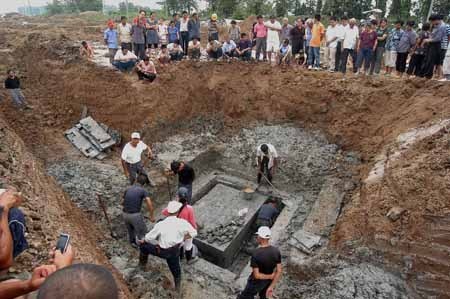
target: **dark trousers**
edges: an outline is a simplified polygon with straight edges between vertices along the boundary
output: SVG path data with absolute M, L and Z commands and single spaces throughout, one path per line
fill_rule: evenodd
M 239 58 L 245 61 L 250 61 L 251 59 L 251 57 L 252 53 L 250 49 L 249 51 L 247 51 L 239 55 Z
M 425 59 L 425 55 L 423 55 L 413 54 L 410 60 L 407 72 L 408 75 L 412 75 L 413 74 L 416 76 L 420 76 L 422 72 L 422 69 L 423 63 Z
M 126 62 L 118 61 L 113 61 L 113 66 L 114 66 L 119 70 L 123 72 L 127 71 L 131 71 L 134 67 L 136 63 L 136 61 L 135 60 L 131 60 Z
M 361 48 L 359 52 L 358 51 L 357 62 L 357 66 L 359 70 L 362 66 L 364 63 L 364 71 L 368 71 L 370 67 L 370 64 L 372 60 L 373 50 L 372 48 Z
M 269 159 L 268 157 L 264 157 L 261 162 L 260 167 L 257 178 L 258 185 L 261 181 L 263 173 L 269 181 L 272 182 L 272 180 L 271 167 L 270 170 L 268 166 L 269 164 Z
M 385 49 L 384 47 L 377 47 L 375 53 L 373 53 L 372 58 L 370 69 L 370 73 L 371 75 L 375 73 L 375 74 L 379 74 L 381 69 L 381 66 Z
M 222 57 L 223 53 L 221 48 L 218 48 L 217 51 L 210 51 L 208 54 L 210 58 L 215 59 L 220 59 L 218 58 Z
M 179 284 L 181 277 L 180 252 L 180 244 L 167 249 L 162 249 L 155 245 L 149 243 L 145 243 L 140 247 L 141 261 L 143 257 L 148 259 L 148 255 L 153 255 L 165 259 L 170 270 L 174 278 L 175 284 Z
M 440 64 L 440 42 L 432 42 L 434 43 L 429 43 L 429 47 L 426 56 L 425 61 L 423 65 L 423 70 L 421 76 L 423 76 L 429 79 L 433 77 L 435 67 Z
M 262 299 L 266 299 L 266 293 L 272 281 L 270 280 L 257 280 L 250 277 L 247 282 L 247 284 L 245 288 L 237 297 L 237 299 L 254 299 L 257 294 L 259 294 L 259 298 Z
M 336 72 L 339 71 L 340 64 L 342 52 L 342 41 L 338 41 L 336 49 L 335 60 L 335 70 Z
M 190 184 L 183 184 L 179 183 L 178 188 L 184 187 L 185 188 L 188 190 L 188 197 L 187 199 L 189 204 L 192 205 L 192 183 Z
M 343 49 L 342 53 L 340 71 L 345 74 L 346 72 L 347 67 L 348 57 L 351 56 L 353 65 L 353 72 L 356 73 L 357 69 L 357 64 L 356 66 L 357 58 L 356 51 L 352 49 Z
M 134 53 L 138 58 L 142 60 L 145 56 L 145 44 L 140 44 L 134 43 L 133 45 Z
M 143 80 L 146 79 L 150 81 L 151 82 L 153 82 L 156 78 L 156 74 L 152 73 L 144 73 L 140 71 L 137 71 L 138 76 L 139 80 Z
M 396 64 L 396 71 L 402 73 L 404 73 L 406 69 L 406 63 L 408 55 L 408 53 L 397 53 Z
M 179 52 L 175 53 L 170 53 L 171 60 L 174 61 L 181 61 L 183 57 L 183 53 Z
M 127 168 L 129 175 L 130 184 L 133 185 L 138 175 L 141 174 L 147 175 L 143 167 L 143 165 L 141 161 L 133 164 L 129 163 L 126 163 Z
M 183 50 L 184 54 L 187 55 L 188 51 L 189 36 L 189 32 L 188 31 L 184 31 L 180 33 L 180 45 Z

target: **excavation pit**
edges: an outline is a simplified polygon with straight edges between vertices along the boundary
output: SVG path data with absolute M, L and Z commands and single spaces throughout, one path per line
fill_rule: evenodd
M 254 230 L 254 223 L 259 209 L 272 195 L 268 192 L 258 191 L 253 194 L 252 199 L 248 200 L 243 196 L 242 191 L 249 183 L 236 177 L 220 175 L 221 176 L 215 176 L 194 194 L 193 198 L 197 221 L 200 227 L 198 236 L 194 241 L 202 255 L 206 260 L 223 268 L 228 268 L 232 265 L 244 242 L 249 239 Z M 280 207 L 282 207 L 281 198 L 277 198 L 280 202 Z

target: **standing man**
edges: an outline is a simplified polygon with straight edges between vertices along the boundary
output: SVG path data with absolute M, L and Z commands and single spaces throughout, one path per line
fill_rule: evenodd
M 290 37 L 291 35 L 292 53 L 293 57 L 298 61 L 298 64 L 303 64 L 304 60 L 304 47 L 305 29 L 303 25 L 303 22 L 301 18 L 298 18 L 296 22 L 296 26 L 291 30 Z
M 138 248 L 137 240 L 142 240 L 148 231 L 141 210 L 143 201 L 145 201 L 148 209 L 151 222 L 155 222 L 153 205 L 149 194 L 143 187 L 147 182 L 147 178 L 145 175 L 139 174 L 135 183 L 135 184 L 127 188 L 124 194 L 122 202 L 123 210 L 123 218 L 128 231 L 129 241 L 133 247 Z
M 235 20 L 232 20 L 231 23 L 231 27 L 230 27 L 228 32 L 230 39 L 234 41 L 236 45 L 240 40 L 240 33 L 241 35 L 240 28 Z
M 188 191 L 188 195 L 187 199 L 189 204 L 192 204 L 192 186 L 193 182 L 195 179 L 195 172 L 193 168 L 184 162 L 178 161 L 173 161 L 170 166 L 171 172 L 173 172 L 168 174 L 177 175 L 178 173 L 178 188 L 185 187 Z
M 121 22 L 118 26 L 117 29 L 120 43 L 121 47 L 127 47 L 131 52 L 132 48 L 131 34 L 132 26 L 128 23 L 127 22 L 127 18 L 124 16 L 121 17 Z
M 115 25 L 113 20 L 109 20 L 107 24 L 108 24 L 108 28 L 104 32 L 104 41 L 108 48 L 109 54 L 110 63 L 113 64 L 114 58 L 118 49 L 118 33 L 116 29 L 114 29 Z
M 351 56 L 353 65 L 353 73 L 357 73 L 357 56 L 356 47 L 358 43 L 359 35 L 359 31 L 356 25 L 356 19 L 352 18 L 349 22 L 349 26 L 344 29 L 343 48 L 341 60 L 341 65 L 340 69 L 343 74 L 346 73 L 348 57 Z
M 238 295 L 237 299 L 254 299 L 258 293 L 260 299 L 272 298 L 274 289 L 282 274 L 281 255 L 279 249 L 270 245 L 271 229 L 266 226 L 261 226 L 257 232 L 257 241 L 259 245 L 252 256 L 251 261 L 252 273 L 248 279 L 245 289 Z
M 365 28 L 360 34 L 359 42 L 357 48 L 358 49 L 357 64 L 358 69 L 357 74 L 359 74 L 364 63 L 364 74 L 367 75 L 369 70 L 371 61 L 372 61 L 372 57 L 373 53 L 376 48 L 377 44 L 377 33 L 373 30 L 372 25 L 369 21 L 365 24 Z
M 180 29 L 180 25 L 179 14 L 177 13 L 175 13 L 171 16 L 173 16 L 173 21 L 175 26 L 178 30 L 178 33 Z
M 284 17 L 282 21 L 283 23 L 281 30 L 281 40 L 283 41 L 287 39 L 288 39 L 291 44 L 291 31 L 294 27 L 293 26 L 289 24 L 289 22 L 288 18 Z
M 267 38 L 267 28 L 264 23 L 264 18 L 260 15 L 258 16 L 257 17 L 257 23 L 254 27 L 254 31 L 256 39 L 256 58 L 255 56 L 256 61 L 259 61 L 261 52 L 262 52 L 264 61 L 266 60 Z
M 309 46 L 310 46 L 309 51 L 308 57 L 309 63 L 309 69 L 320 70 L 320 46 L 323 39 L 325 35 L 325 30 L 324 26 L 321 22 L 321 15 L 317 14 L 314 18 L 314 24 L 312 28 L 312 35 Z
M 197 13 L 193 13 L 191 18 L 188 23 L 189 41 L 193 41 L 195 37 L 199 42 L 201 40 L 200 25 L 200 21 Z
M 330 25 L 328 27 L 326 31 L 326 44 L 328 48 L 328 53 L 329 69 L 330 73 L 335 71 L 336 57 L 336 51 L 339 38 L 339 33 L 337 25 L 337 21 L 336 17 L 332 16 L 329 21 Z
M 408 21 L 404 32 L 398 44 L 397 53 L 396 66 L 397 76 L 402 77 L 406 69 L 407 60 L 409 53 L 416 43 L 417 35 L 413 28 L 414 24 L 415 26 L 415 21 Z
M 184 241 L 195 238 L 197 236 L 197 232 L 187 220 L 177 217 L 178 214 L 183 205 L 181 202 L 175 201 L 170 201 L 167 208 L 168 217 L 161 221 L 155 224 L 154 228 L 145 236 L 144 240 L 138 241 L 140 245 L 140 252 L 139 263 L 141 267 L 145 267 L 148 261 L 148 257 L 150 254 L 165 259 L 174 278 L 175 288 L 179 292 L 181 284 L 180 248 Z
M 404 22 L 400 20 L 395 22 L 395 28 L 393 28 L 389 35 L 389 37 L 386 45 L 385 62 L 386 71 L 385 75 L 391 75 L 392 71 L 396 66 L 397 54 L 398 45 L 402 36 L 404 32 L 402 29 L 403 23 Z
M 30 109 L 31 107 L 27 105 L 25 98 L 21 90 L 20 85 L 20 81 L 13 70 L 8 70 L 7 73 L 8 76 L 4 83 L 4 87 L 9 90 L 15 107 L 20 109 L 24 108 L 26 109 Z
M 140 133 L 134 132 L 131 136 L 131 141 L 126 144 L 122 151 L 121 160 L 122 158 L 122 165 L 125 175 L 129 180 L 131 185 L 134 184 L 138 174 L 147 175 L 143 167 L 142 158 L 142 153 L 147 150 L 147 157 L 150 161 L 152 158 L 152 152 L 149 146 L 140 140 Z
M 188 13 L 185 11 L 183 11 L 182 14 L 182 18 L 180 21 L 180 44 L 183 50 L 184 55 L 186 56 L 188 51 L 189 35 L 189 31 L 188 26 L 189 20 Z
M 145 25 L 146 21 L 145 16 L 140 15 L 135 21 L 132 26 L 131 31 L 133 45 L 134 53 L 138 58 L 142 60 L 145 56 Z
M 442 54 L 446 53 L 441 49 L 446 40 L 448 45 L 448 37 L 450 33 L 447 31 L 447 27 L 443 20 L 443 16 L 435 14 L 431 15 L 429 19 L 432 25 L 432 29 L 431 38 L 424 40 L 424 44 L 428 45 L 428 50 L 425 61 L 424 68 L 424 76 L 430 79 L 432 78 L 435 70 L 439 73 L 442 66 L 445 55 Z
M 377 46 L 375 52 L 373 56 L 371 65 L 370 70 L 370 75 L 374 74 L 378 75 L 380 73 L 382 60 L 383 60 L 383 55 L 385 51 L 385 47 L 388 35 L 388 30 L 387 26 L 388 24 L 387 19 L 381 19 L 376 31 L 377 35 Z M 371 23 L 375 26 L 377 25 L 373 23 Z
M 219 30 L 217 20 L 217 14 L 213 13 L 215 14 L 212 14 L 210 19 L 208 23 L 208 41 L 212 39 L 218 41 L 219 41 Z
M 278 165 L 278 154 L 274 146 L 270 144 L 263 144 L 258 146 L 256 155 L 257 159 L 257 166 L 258 170 L 257 181 L 259 185 L 263 174 L 271 183 L 272 181 L 275 170 Z
M 271 62 L 272 54 L 274 54 L 274 61 L 277 61 L 277 54 L 279 50 L 280 44 L 280 40 L 279 35 L 281 31 L 281 24 L 276 20 L 275 16 L 270 16 L 270 17 L 269 21 L 265 23 L 265 27 L 267 28 L 267 42 L 266 51 L 268 55 L 268 60 L 270 65 Z
M 340 71 L 341 59 L 343 47 L 343 42 L 346 28 L 349 26 L 348 23 L 348 17 L 344 15 L 341 19 L 340 23 L 336 25 L 338 33 L 338 37 L 339 36 L 336 48 L 335 65 L 335 70 L 336 72 Z

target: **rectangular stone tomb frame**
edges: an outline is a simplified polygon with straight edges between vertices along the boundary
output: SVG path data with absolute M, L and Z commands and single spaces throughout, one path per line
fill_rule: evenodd
M 276 196 L 271 194 L 266 191 L 259 191 L 255 192 L 251 200 L 244 199 L 241 192 L 248 185 L 248 181 L 226 175 L 210 175 L 204 183 L 194 190 L 193 199 L 193 204 L 199 228 L 199 234 L 194 241 L 205 259 L 223 268 L 227 268 L 231 266 L 235 257 L 241 249 L 243 241 L 248 238 L 259 209 L 267 200 L 271 196 L 281 201 L 284 200 L 277 194 Z

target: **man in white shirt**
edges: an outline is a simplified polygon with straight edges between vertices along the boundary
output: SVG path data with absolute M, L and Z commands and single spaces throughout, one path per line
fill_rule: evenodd
M 339 38 L 339 32 L 337 26 L 337 21 L 336 17 L 332 16 L 329 21 L 329 25 L 326 31 L 326 44 L 328 48 L 328 53 L 329 71 L 331 72 L 335 72 L 336 52 L 337 45 Z
M 217 59 L 221 58 L 223 54 L 222 49 L 222 45 L 219 41 L 211 39 L 208 43 L 207 45 L 206 52 L 208 53 L 208 57 L 211 59 L 217 60 Z
M 123 72 L 128 71 L 128 72 L 132 70 L 133 69 L 135 65 L 137 60 L 137 56 L 133 53 L 126 47 L 122 47 L 121 51 L 117 51 L 117 52 L 114 57 L 113 66 L 114 66 L 119 70 Z
M 279 33 L 280 33 L 282 29 L 281 25 L 276 19 L 274 16 L 270 16 L 270 19 L 264 24 L 267 28 L 267 42 L 266 51 L 268 55 L 268 59 L 270 64 L 271 62 L 272 52 L 275 55 L 274 60 L 277 61 L 277 53 L 279 49 L 280 45 Z
M 352 58 L 353 67 L 353 71 L 355 74 L 357 70 L 356 61 L 356 53 L 357 55 L 356 47 L 358 43 L 359 35 L 359 30 L 357 25 L 356 27 L 356 19 L 352 18 L 349 22 L 349 26 L 344 30 L 343 49 L 342 57 L 341 62 L 341 72 L 345 74 L 347 65 L 348 58 L 349 54 Z
M 194 37 L 189 43 L 188 47 L 188 51 L 189 59 L 193 60 L 197 60 L 200 59 L 201 53 L 201 45 L 197 37 Z
M 132 27 L 128 22 L 127 24 L 127 19 L 124 15 L 121 18 L 121 23 L 117 26 L 117 30 L 120 44 L 122 48 L 125 47 L 129 49 L 131 52 L 132 46 L 131 31 Z
M 127 143 L 124 147 L 122 151 L 121 158 L 122 165 L 125 175 L 129 180 L 131 185 L 133 185 L 138 175 L 141 174 L 147 175 L 143 167 L 142 158 L 142 153 L 146 150 L 148 159 L 151 160 L 152 158 L 152 152 L 150 148 L 145 143 L 140 140 L 140 133 L 134 132 L 131 136 L 131 141 Z
M 222 51 L 225 59 L 226 58 L 231 58 L 235 56 L 236 47 L 236 43 L 228 36 L 227 36 L 222 46 Z
M 274 146 L 270 144 L 263 144 L 258 146 L 256 154 L 257 160 L 257 166 L 258 170 L 257 181 L 259 185 L 263 175 L 267 178 L 271 184 L 275 170 L 278 165 L 278 154 Z
M 345 29 L 349 26 L 348 23 L 348 18 L 347 16 L 343 16 L 336 26 L 337 30 L 338 38 L 339 36 L 337 43 L 335 59 L 335 71 L 340 71 L 340 65 L 342 53 L 342 46 L 345 34 Z
M 167 48 L 169 52 L 171 62 L 172 61 L 181 61 L 184 55 L 183 52 L 184 54 L 183 50 L 178 41 L 174 41 L 174 42 L 169 44 L 167 47 Z
M 165 259 L 174 278 L 175 286 L 176 290 L 180 290 L 181 279 L 180 248 L 185 240 L 192 239 L 197 236 L 197 232 L 188 221 L 177 217 L 178 214 L 183 204 L 177 201 L 172 201 L 168 203 L 167 211 L 169 215 L 163 220 L 157 223 L 149 233 L 145 235 L 144 240 L 137 241 L 140 245 L 140 251 L 139 264 L 143 269 L 147 265 L 149 254 Z

